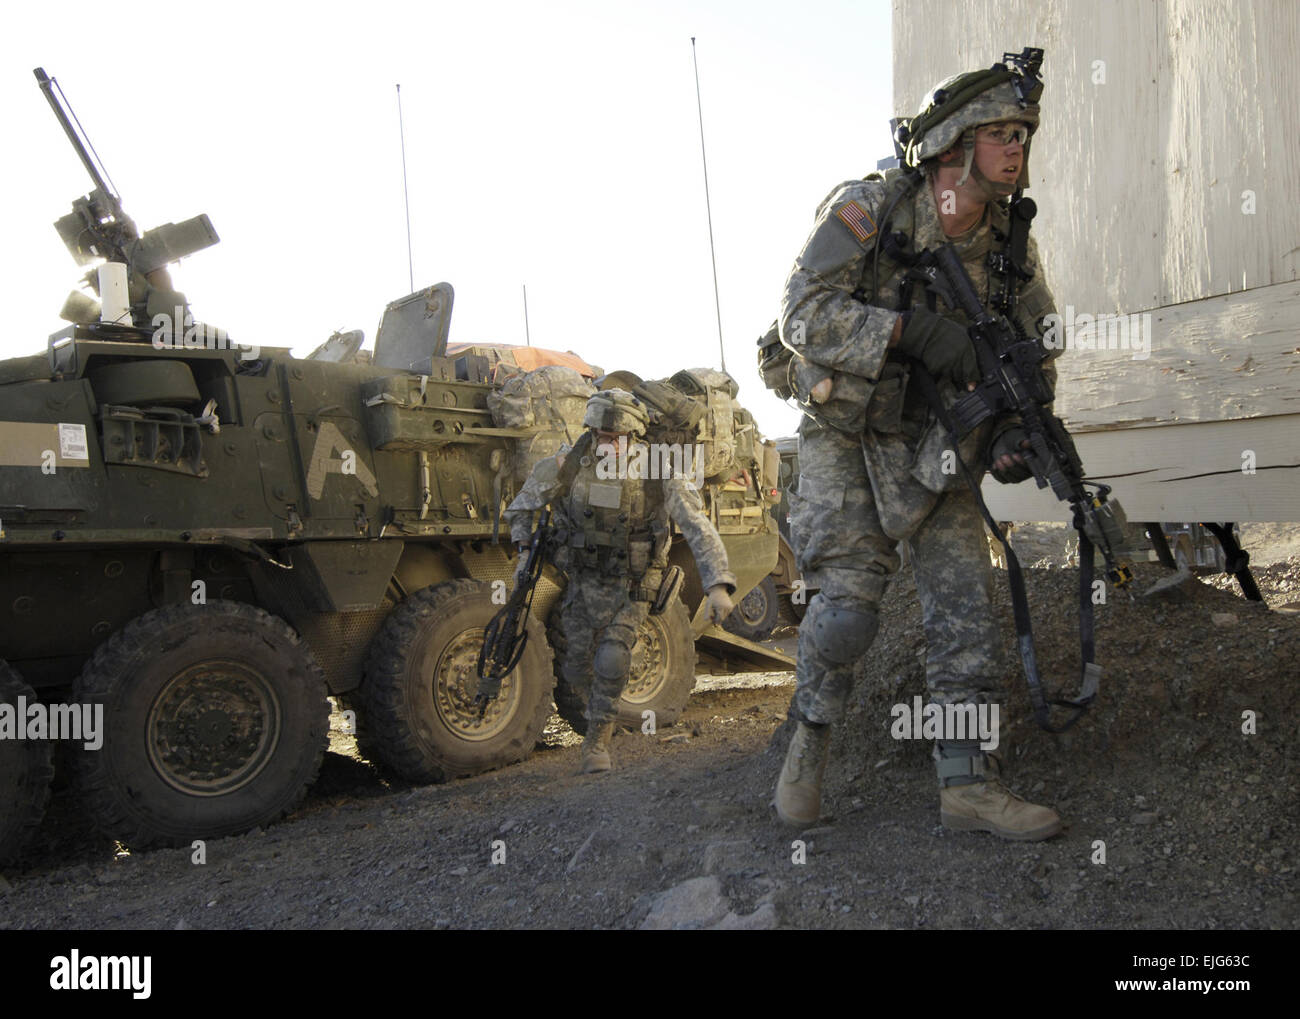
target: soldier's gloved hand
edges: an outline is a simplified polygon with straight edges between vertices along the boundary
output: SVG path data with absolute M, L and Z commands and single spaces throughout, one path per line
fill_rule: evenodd
M 908 312 L 906 322 L 896 346 L 899 351 L 921 360 L 931 375 L 938 377 L 947 377 L 961 386 L 979 379 L 978 361 L 965 327 L 925 308 L 915 308 Z
M 714 624 L 721 624 L 734 609 L 734 605 L 728 593 L 725 585 L 715 585 L 707 591 L 707 610 L 709 621 Z
M 990 470 L 996 480 L 1004 484 L 1012 484 L 1022 482 L 1032 476 L 1032 471 L 1025 461 L 1022 451 L 1030 449 L 1031 445 L 1023 429 L 1014 427 L 1000 434 L 993 442 L 990 449 Z

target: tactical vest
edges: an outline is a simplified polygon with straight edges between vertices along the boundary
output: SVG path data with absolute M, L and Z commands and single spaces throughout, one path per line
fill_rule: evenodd
M 663 502 L 662 481 L 655 480 L 599 477 L 591 432 L 587 432 L 567 455 L 560 472 L 561 494 L 555 501 L 558 544 L 564 549 L 560 568 L 591 571 L 608 576 L 625 577 L 637 585 L 649 569 L 665 568 L 671 542 Z

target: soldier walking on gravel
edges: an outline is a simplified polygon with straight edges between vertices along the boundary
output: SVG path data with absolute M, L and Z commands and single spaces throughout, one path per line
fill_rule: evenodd
M 640 400 L 621 389 L 598 392 L 587 403 L 584 424 L 588 430 L 572 448 L 539 462 L 506 513 L 513 541 L 521 550 L 519 571 L 523 569 L 523 549 L 529 542 L 536 512 L 550 504 L 557 533 L 555 565 L 569 575 L 561 610 L 561 625 L 570 649 L 564 663 L 565 679 L 576 689 L 591 688 L 581 760 L 583 773 L 608 771 L 611 766 L 609 751 L 619 701 L 628 679 L 637 635 L 664 580 L 671 540 L 670 520 L 681 529 L 697 562 L 712 622 L 719 623 L 731 612 L 735 583 L 720 536 L 707 518 L 699 493 L 690 480 L 667 471 L 668 477 L 645 478 L 628 464 L 654 462 L 654 458 L 633 458 L 631 445 L 645 435 L 649 416 Z
M 823 202 L 814 228 L 786 284 L 780 319 L 781 342 L 795 354 L 790 376 L 805 415 L 800 430 L 800 479 L 789 496 L 795 549 L 805 578 L 821 591 L 811 602 L 799 631 L 797 686 L 791 712 L 797 723 L 777 786 L 775 806 L 784 823 L 805 827 L 818 821 L 831 725 L 841 720 L 856 668 L 876 636 L 878 607 L 889 577 L 899 568 L 898 542 L 909 544 L 927 642 L 927 680 L 933 704 L 996 702 L 1006 672 L 992 603 L 990 563 L 978 506 L 953 463 L 946 436 L 911 373 L 923 370 L 933 376 L 948 405 L 979 375 L 965 317 L 906 275 L 909 256 L 951 241 L 988 306 L 1002 279 L 991 257 L 1005 250 L 1009 216 L 1003 199 L 1028 183 L 1028 144 L 1039 123 L 1037 64 L 1027 71 L 1019 63 L 952 77 L 933 89 L 910 124 L 903 167 L 842 184 Z M 988 831 L 1015 840 L 1038 840 L 1059 832 L 1062 823 L 1054 810 L 1025 802 L 1001 785 L 976 739 L 940 739 L 935 746 L 942 824 L 951 828 Z M 1028 447 L 1017 419 L 1003 416 L 976 427 L 954 451 L 978 477 L 988 468 L 1000 482 L 1015 483 L 1031 475 L 1019 450 Z M 1030 237 L 1027 262 L 1032 277 L 1020 286 L 1012 321 L 1031 335 L 1041 335 L 1053 305 Z M 1054 386 L 1054 367 L 1043 365 Z

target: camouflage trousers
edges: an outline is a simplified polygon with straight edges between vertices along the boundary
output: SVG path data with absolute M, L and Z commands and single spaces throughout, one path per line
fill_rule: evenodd
M 587 711 L 588 725 L 598 725 L 615 720 L 618 702 L 629 679 L 632 654 L 640 628 L 648 614 L 649 602 L 632 600 L 628 577 L 613 577 L 575 569 L 571 574 L 561 608 L 561 626 L 568 644 L 562 672 L 565 680 L 574 690 L 590 689 Z
M 819 588 L 800 627 L 797 664 L 797 687 L 792 708 L 806 721 L 831 724 L 841 720 L 865 646 L 849 663 L 832 647 L 828 657 L 825 634 L 853 629 L 835 620 L 868 620 L 867 647 L 874 633 L 875 617 L 890 576 L 899 568 L 898 542 L 884 533 L 859 441 L 853 436 L 806 421 L 800 433 L 798 491 L 790 494 L 791 532 L 798 563 L 809 586 Z M 994 700 L 999 696 L 1004 669 L 999 630 L 992 606 L 992 573 L 983 524 L 974 497 L 965 487 L 935 495 L 916 486 L 903 492 L 915 505 L 891 508 L 891 517 L 916 521 L 906 538 L 923 617 L 928 685 L 932 701 L 942 704 Z

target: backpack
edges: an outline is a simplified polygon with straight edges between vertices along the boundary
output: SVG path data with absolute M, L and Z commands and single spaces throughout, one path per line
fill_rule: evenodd
M 487 394 L 486 402 L 495 427 L 539 429 L 532 437 L 516 439 L 510 467 L 515 489 L 522 487 L 535 465 L 542 460 L 557 453 L 562 443 L 573 445 L 584 432 L 583 419 L 588 398 L 596 392 L 596 388 L 575 369 L 557 365 L 547 365 L 526 373 L 509 377 L 501 387 Z

